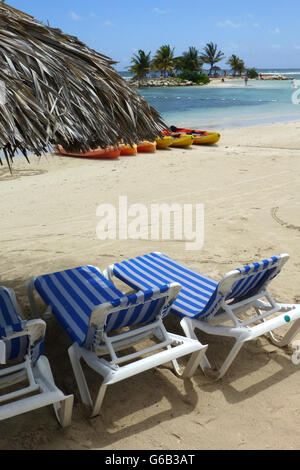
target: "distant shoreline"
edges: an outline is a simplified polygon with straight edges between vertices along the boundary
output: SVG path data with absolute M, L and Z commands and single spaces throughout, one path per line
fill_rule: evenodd
M 235 81 L 244 81 L 245 76 L 239 76 L 227 75 L 226 77 L 222 76 L 214 77 L 210 78 L 210 83 L 206 84 L 201 83 L 199 84 L 186 80 L 182 80 L 178 78 L 174 77 L 166 77 L 168 78 L 159 77 L 145 78 L 147 79 L 139 80 L 129 79 L 128 82 L 133 86 L 137 88 L 154 87 L 177 87 L 186 86 L 207 87 Z M 290 81 L 294 79 L 281 74 L 260 74 L 261 78 L 253 79 L 249 79 L 249 82 L 264 81 Z M 224 82 L 221 82 L 223 78 Z

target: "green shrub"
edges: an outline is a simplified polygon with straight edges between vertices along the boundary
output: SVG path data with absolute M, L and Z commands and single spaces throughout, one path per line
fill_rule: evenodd
M 250 79 L 254 79 L 258 77 L 258 73 L 256 69 L 254 68 L 252 68 L 248 70 L 247 74 Z
M 179 76 L 180 79 L 185 80 L 192 81 L 193 83 L 202 84 L 206 84 L 210 82 L 210 80 L 208 76 L 204 74 L 199 73 L 195 71 L 183 70 Z

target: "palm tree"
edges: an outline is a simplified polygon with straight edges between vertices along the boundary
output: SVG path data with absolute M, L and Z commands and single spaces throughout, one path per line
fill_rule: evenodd
M 234 54 L 228 59 L 227 64 L 230 65 L 232 72 L 233 70 L 233 72 L 235 76 L 237 72 L 238 73 L 241 75 L 245 70 L 245 66 L 244 61 Z
M 212 42 L 209 42 L 204 48 L 204 52 L 200 55 L 200 59 L 205 63 L 206 63 L 210 64 L 210 70 L 209 74 L 211 75 L 214 65 L 224 59 L 225 57 L 224 53 L 220 51 L 218 51 L 218 46 Z
M 145 78 L 147 74 L 151 69 L 151 53 L 150 51 L 147 55 L 143 50 L 139 50 L 137 55 L 135 53 L 131 60 L 132 66 L 128 67 L 130 72 L 134 74 L 134 78 L 141 79 Z
M 152 61 L 152 70 L 162 72 L 163 76 L 166 77 L 167 72 L 172 71 L 174 67 L 175 63 L 174 62 L 174 52 L 175 48 L 172 49 L 169 45 L 163 45 L 157 50 L 155 55 Z
M 183 56 L 176 58 L 176 68 L 179 70 L 200 71 L 202 68 L 202 62 L 199 56 L 199 52 L 196 48 L 192 46 L 193 47 L 189 47 L 189 51 L 183 52 Z

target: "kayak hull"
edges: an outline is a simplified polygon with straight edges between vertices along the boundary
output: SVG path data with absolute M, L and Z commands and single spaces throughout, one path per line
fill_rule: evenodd
M 193 144 L 198 145 L 204 145 L 213 144 L 217 143 L 220 139 L 221 135 L 219 133 L 215 132 L 206 131 L 189 129 L 185 128 L 178 128 L 174 126 L 171 126 L 171 130 L 172 129 L 178 133 L 181 132 L 181 133 L 185 133 L 193 136 L 194 140 Z
M 133 146 L 128 145 L 124 144 L 120 144 L 119 148 L 121 157 L 122 156 L 135 156 L 137 153 L 137 145 L 134 144 Z
M 194 140 L 193 136 L 182 134 L 182 135 L 174 137 L 174 141 L 171 145 L 170 147 L 177 148 L 184 147 L 188 147 L 192 145 Z
M 91 150 L 85 153 L 81 152 L 75 153 L 77 152 L 67 152 L 62 146 L 58 145 L 58 149 L 57 153 L 63 156 L 73 157 L 78 158 L 99 159 L 111 159 L 118 158 L 120 155 L 120 150 L 113 147 L 111 147 L 104 149 L 100 148 L 100 147 L 94 150 Z
M 220 137 L 221 137 L 219 133 L 209 133 L 208 131 L 207 135 L 201 135 L 193 134 L 194 140 L 193 144 L 196 145 L 204 145 L 213 144 L 217 143 L 220 139 Z
M 174 141 L 174 138 L 170 136 L 164 136 L 166 137 L 156 139 L 157 149 L 165 149 L 171 146 L 171 145 Z
M 144 141 L 137 144 L 137 149 L 138 153 L 154 153 L 156 150 L 157 146 L 156 141 L 152 142 L 148 141 Z

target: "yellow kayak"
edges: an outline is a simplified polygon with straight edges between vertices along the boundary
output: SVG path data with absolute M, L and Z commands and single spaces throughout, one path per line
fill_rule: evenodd
M 172 135 L 176 134 L 174 133 L 192 135 L 194 139 L 193 143 L 197 145 L 204 144 L 213 144 L 217 143 L 220 139 L 221 135 L 217 132 L 208 131 L 196 130 L 185 128 L 181 128 L 174 126 L 169 127 L 172 131 Z
M 175 138 L 174 137 L 174 141 L 171 145 L 171 147 L 185 147 L 190 146 L 193 144 L 194 138 L 192 135 L 181 134 L 181 135 Z
M 194 140 L 193 144 L 199 145 L 204 144 L 213 144 L 217 143 L 220 139 L 221 135 L 219 133 L 211 132 L 206 132 L 206 135 L 201 135 L 193 134 Z
M 165 136 L 165 137 L 156 139 L 157 149 L 164 149 L 170 147 L 170 146 L 174 141 L 175 140 L 173 137 L 169 136 Z

